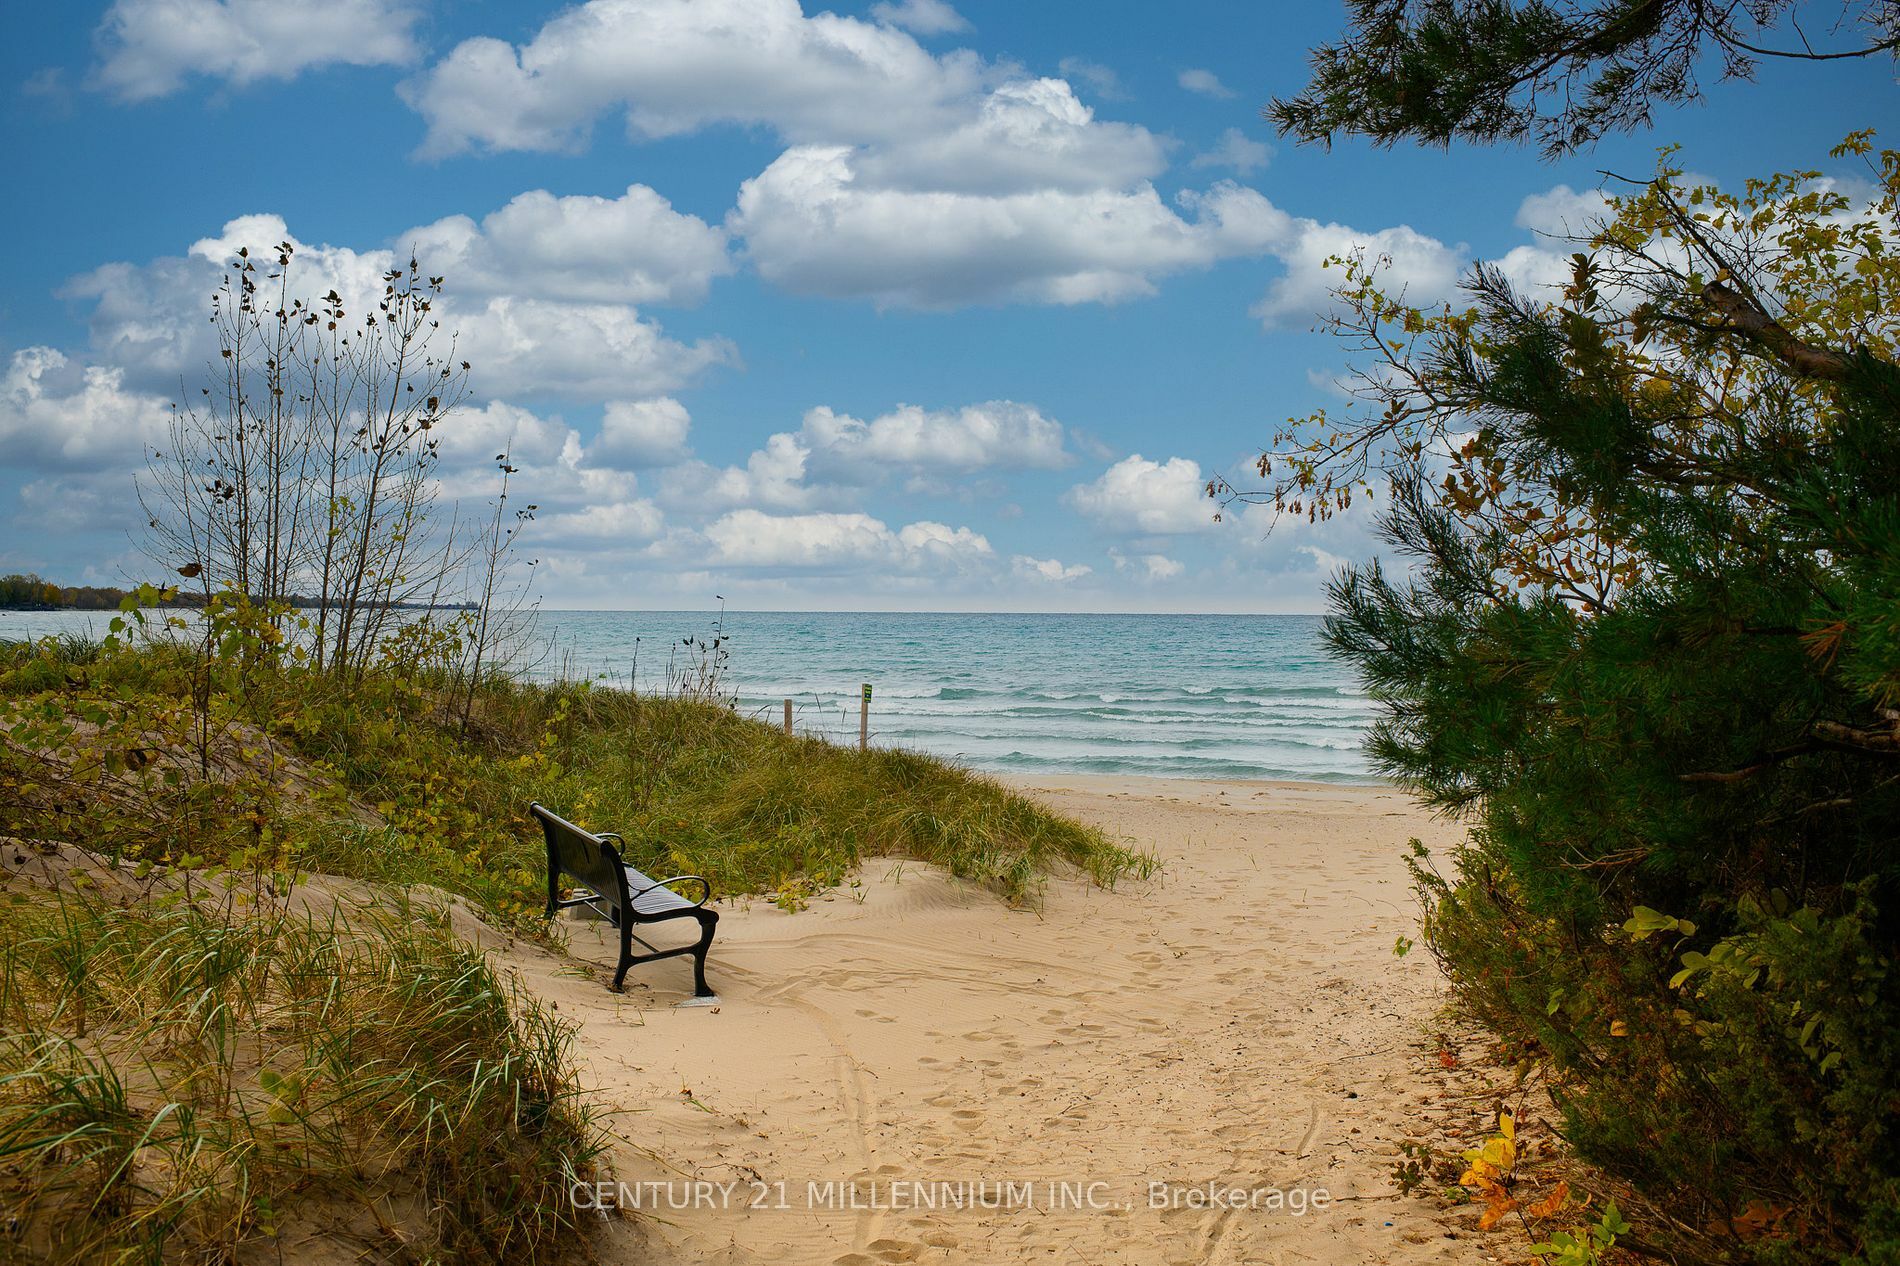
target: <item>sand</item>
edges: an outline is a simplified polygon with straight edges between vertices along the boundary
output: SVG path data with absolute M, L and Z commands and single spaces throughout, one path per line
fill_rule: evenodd
M 1444 994 L 1426 955 L 1394 956 L 1394 940 L 1417 929 L 1402 855 L 1412 835 L 1442 847 L 1459 833 L 1386 788 L 1105 778 L 1019 781 L 1036 798 L 1159 853 L 1164 873 L 1109 893 L 1072 880 L 1051 881 L 1041 911 L 1012 910 L 994 895 L 920 863 L 877 861 L 851 886 L 791 914 L 762 902 L 725 907 L 709 970 L 720 1003 L 691 1008 L 688 959 L 635 967 L 623 997 L 602 988 L 612 956 L 597 924 L 570 924 L 570 950 L 594 975 L 552 955 L 517 950 L 503 961 L 579 1026 L 578 1052 L 589 1087 L 614 1111 L 616 1188 L 581 1193 L 584 1202 L 644 1206 L 642 1215 L 615 1218 L 596 1249 L 606 1262 L 673 1263 L 1413 1263 L 1479 1260 L 1484 1255 L 1450 1215 L 1393 1188 L 1398 1141 L 1420 1133 L 1435 1088 L 1420 1072 Z

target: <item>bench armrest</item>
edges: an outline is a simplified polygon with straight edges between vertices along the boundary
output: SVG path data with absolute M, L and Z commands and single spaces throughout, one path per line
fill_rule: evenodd
M 636 898 L 642 894 L 658 888 L 666 888 L 676 883 L 685 882 L 697 883 L 702 888 L 702 895 L 691 903 L 695 907 L 703 906 L 710 899 L 712 892 L 709 881 L 701 876 L 693 875 L 679 875 L 655 881 L 649 886 L 630 893 L 631 897 Z

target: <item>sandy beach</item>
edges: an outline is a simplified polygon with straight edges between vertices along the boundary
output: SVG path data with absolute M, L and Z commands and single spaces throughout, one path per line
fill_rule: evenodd
M 1089 1262 L 1168 1263 L 1403 1263 L 1474 1260 L 1479 1248 L 1425 1202 L 1400 1198 L 1390 1180 L 1398 1140 L 1419 1133 L 1432 1088 L 1417 1072 L 1442 991 L 1430 960 L 1391 952 L 1417 926 L 1400 853 L 1412 835 L 1442 845 L 1457 834 L 1388 788 L 1072 777 L 1019 780 L 1024 791 L 1158 853 L 1163 873 L 1108 893 L 1068 879 L 1051 882 L 1041 911 L 1012 910 L 991 894 L 917 862 L 875 861 L 855 885 L 791 913 L 760 901 L 727 908 L 711 964 L 718 1005 L 681 1008 L 691 989 L 684 959 L 637 968 L 623 998 L 552 955 L 515 953 L 506 964 L 579 1026 L 583 1073 L 626 1141 L 613 1159 L 618 1185 L 582 1199 L 646 1210 L 617 1220 L 602 1244 L 607 1261 L 674 1263 Z M 570 924 L 571 952 L 583 964 L 610 960 L 597 925 Z

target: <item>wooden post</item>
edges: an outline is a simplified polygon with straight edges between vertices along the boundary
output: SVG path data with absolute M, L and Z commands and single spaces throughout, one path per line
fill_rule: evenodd
M 784 718 L 783 725 L 785 735 L 793 735 L 793 701 L 788 697 L 784 702 Z
M 868 750 L 868 725 L 869 711 L 872 694 L 872 687 L 870 683 L 864 683 L 862 687 L 861 698 L 860 731 L 860 752 Z

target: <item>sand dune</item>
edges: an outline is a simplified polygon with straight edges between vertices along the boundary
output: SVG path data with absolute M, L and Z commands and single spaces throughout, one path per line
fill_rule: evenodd
M 580 1025 L 584 1072 L 629 1140 L 614 1160 L 621 1186 L 598 1196 L 658 1208 L 615 1223 L 603 1247 L 608 1261 L 675 1263 L 1319 1263 L 1469 1261 L 1476 1250 L 1423 1202 L 1402 1200 L 1389 1182 L 1396 1146 L 1424 1112 L 1416 1046 L 1442 998 L 1431 962 L 1390 952 L 1395 938 L 1416 928 L 1400 851 L 1410 835 L 1443 844 L 1455 833 L 1388 789 L 1117 779 L 1022 782 L 1037 797 L 1158 851 L 1165 873 L 1112 893 L 1057 880 L 1040 913 L 1009 909 L 991 895 L 917 863 L 876 862 L 856 889 L 842 889 L 795 914 L 759 902 L 724 914 L 709 973 L 722 996 L 718 1007 L 677 1007 L 691 988 L 683 959 L 637 968 L 620 998 L 548 955 L 518 954 L 506 961 Z M 596 925 L 574 927 L 575 958 L 604 964 L 611 957 Z

